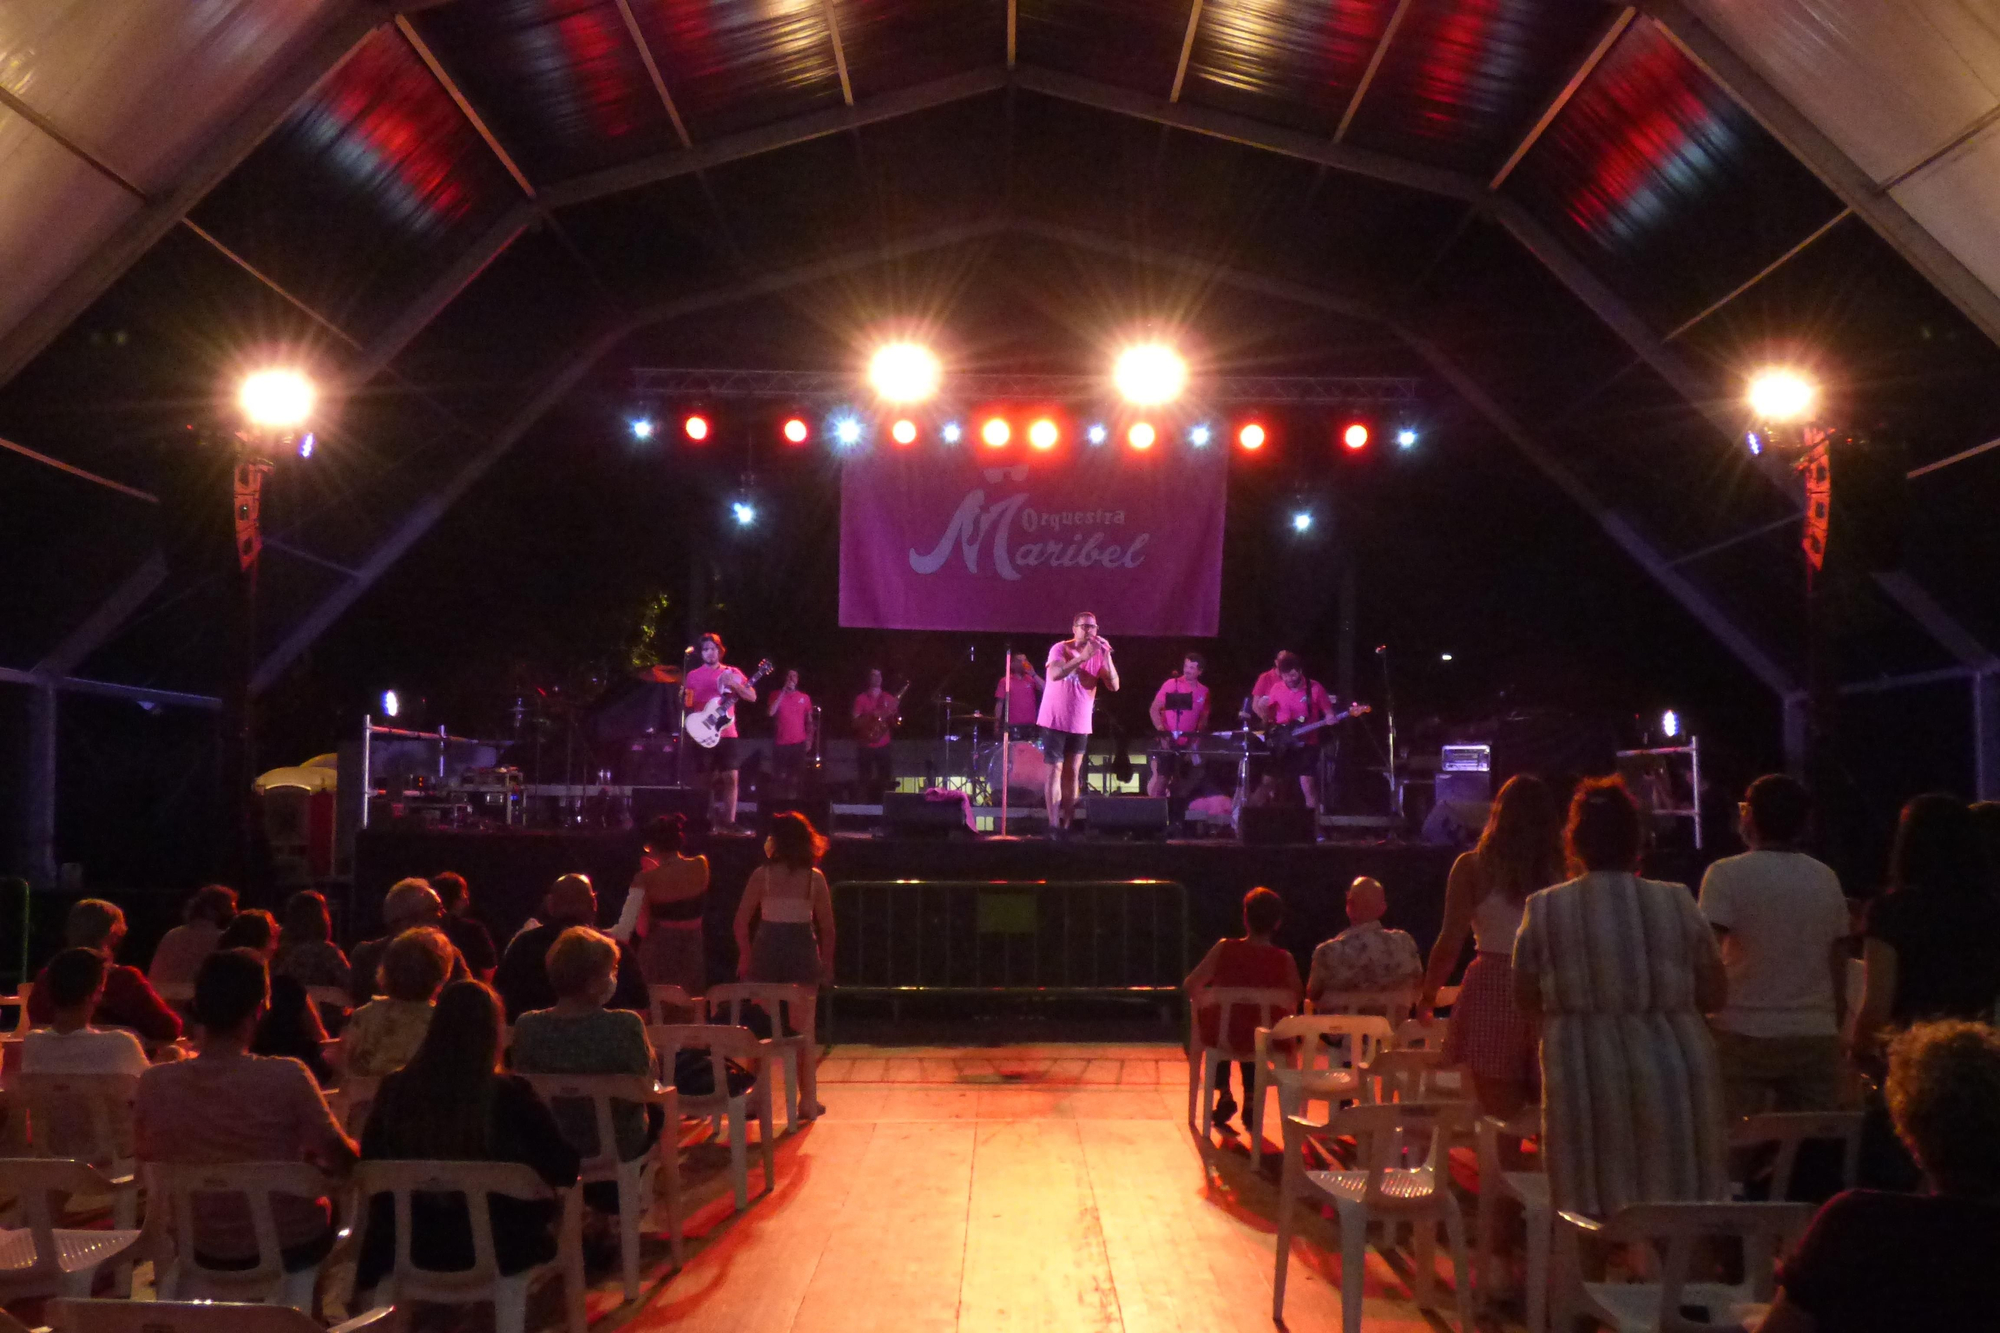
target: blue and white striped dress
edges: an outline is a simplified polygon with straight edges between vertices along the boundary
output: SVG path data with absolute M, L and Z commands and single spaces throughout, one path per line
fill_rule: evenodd
M 1720 965 L 1714 935 L 1686 887 L 1613 872 L 1594 872 L 1530 895 L 1515 946 L 1513 967 L 1538 978 L 1544 1013 L 1541 1049 L 1544 1102 L 1544 1147 L 1554 1207 L 1604 1217 L 1631 1203 L 1727 1199 L 1726 1125 L 1714 1042 L 1694 997 L 1697 968 Z

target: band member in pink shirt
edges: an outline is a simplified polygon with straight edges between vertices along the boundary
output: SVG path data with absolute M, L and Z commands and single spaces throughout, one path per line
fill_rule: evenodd
M 1047 766 L 1046 807 L 1051 836 L 1057 836 L 1073 822 L 1081 769 L 1091 731 L 1095 695 L 1099 684 L 1114 692 L 1120 687 L 1110 644 L 1098 636 L 1097 617 L 1088 611 L 1074 616 L 1072 638 L 1054 643 L 1047 656 L 1047 685 L 1037 714 Z
M 995 686 L 996 714 L 1014 737 L 1019 737 L 1038 724 L 1039 694 L 1045 684 L 1043 678 L 1034 671 L 1029 658 L 1024 654 L 1014 654 L 1008 674 Z
M 1280 652 L 1273 672 L 1260 677 L 1252 703 L 1255 713 L 1275 732 L 1282 734 L 1288 729 L 1333 718 L 1341 711 L 1320 682 L 1307 680 L 1301 659 L 1291 651 Z M 1308 810 L 1319 811 L 1318 763 L 1323 732 L 1314 732 L 1283 745 L 1273 757 L 1273 770 L 1297 777 Z M 1346 711 L 1357 713 L 1363 711 L 1358 705 Z
M 883 687 L 883 674 L 880 669 L 871 669 L 867 674 L 868 688 L 853 699 L 851 715 L 856 742 L 857 768 L 861 797 L 865 800 L 879 799 L 882 792 L 893 785 L 892 746 L 894 729 L 898 719 L 901 695 L 888 693 Z
M 1171 782 L 1189 773 L 1199 758 L 1193 754 L 1197 736 L 1207 728 L 1209 712 L 1209 689 L 1200 682 L 1206 660 L 1198 651 L 1185 654 L 1180 673 L 1163 681 L 1152 702 L 1148 713 L 1161 739 L 1151 759 L 1148 795 L 1159 798 L 1168 795 Z
M 781 688 L 770 697 L 766 710 L 773 721 L 773 780 L 784 795 L 799 796 L 815 720 L 815 710 L 810 697 L 800 690 L 798 670 L 787 671 Z
M 723 694 L 729 694 L 742 703 L 756 703 L 758 693 L 741 670 L 723 664 L 724 646 L 719 634 L 705 633 L 698 643 L 702 665 L 689 672 L 684 682 L 684 706 L 688 712 L 698 711 Z M 710 749 L 692 748 L 697 772 L 710 778 L 711 800 L 725 828 L 735 827 L 739 792 L 737 730 L 733 719 L 716 746 Z

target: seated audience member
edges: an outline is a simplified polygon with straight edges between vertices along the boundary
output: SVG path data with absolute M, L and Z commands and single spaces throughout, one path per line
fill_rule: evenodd
M 553 1188 L 574 1185 L 582 1160 L 526 1080 L 498 1071 L 503 1014 L 497 995 L 485 984 L 467 979 L 445 987 L 423 1044 L 405 1068 L 385 1078 L 365 1127 L 361 1153 L 366 1160 L 439 1160 L 516 1162 L 528 1165 Z M 557 1203 L 493 1198 L 488 1213 L 499 1272 L 508 1276 L 550 1260 L 556 1255 Z M 471 1230 L 463 1197 L 416 1196 L 412 1200 L 412 1258 L 418 1265 L 435 1269 L 466 1268 L 473 1260 Z M 379 1195 L 369 1200 L 355 1281 L 356 1293 L 368 1293 L 393 1269 L 396 1244 L 393 1199 Z
M 188 899 L 183 909 L 183 924 L 173 927 L 159 941 L 148 969 L 147 978 L 154 986 L 192 984 L 200 963 L 218 947 L 221 934 L 237 914 L 238 897 L 234 889 L 212 883 L 200 889 Z
M 1257 1015 L 1246 1005 L 1232 1009 L 1226 1043 L 1222 1041 L 1218 1008 L 1201 1005 L 1199 992 L 1210 987 L 1287 989 L 1294 998 L 1286 1012 L 1296 1010 L 1302 989 L 1295 959 L 1289 951 L 1271 942 L 1284 914 L 1282 897 L 1267 887 L 1253 888 L 1243 899 L 1244 937 L 1219 939 L 1190 973 L 1183 984 L 1196 1008 L 1197 1025 L 1202 1044 L 1251 1051 L 1256 1027 L 1267 1025 L 1271 1015 Z M 1213 1117 L 1216 1124 L 1226 1123 L 1239 1109 L 1229 1089 L 1229 1071 L 1226 1065 L 1218 1072 L 1218 1095 Z M 1245 1104 L 1254 1092 L 1255 1065 L 1247 1060 L 1238 1066 Z
M 1996 1294 L 1992 1266 L 2000 1250 L 2000 1034 L 1988 1025 L 1963 1021 L 1920 1023 L 1895 1037 L 1888 1049 L 1887 1102 L 1894 1127 L 1927 1178 L 1927 1193 L 1908 1194 L 1859 1189 L 1840 1193 L 1822 1207 L 1797 1251 L 1780 1267 L 1778 1299 L 1759 1327 L 1761 1333 L 1864 1333 L 1901 1328 L 1968 1330 L 2000 1324 L 2000 1292 Z
M 21 1042 L 20 1072 L 30 1074 L 142 1074 L 149 1066 L 146 1052 L 136 1037 L 122 1029 L 102 1029 L 90 1026 L 90 1018 L 101 1001 L 107 969 L 102 956 L 88 949 L 74 948 L 61 951 L 49 964 L 44 974 L 55 1012 L 51 1026 L 26 1033 Z M 61 1154 L 86 1152 L 92 1138 L 88 1125 L 89 1108 L 76 1098 L 73 1113 L 67 1106 L 55 1113 L 56 1124 L 46 1132 L 37 1125 L 38 1148 Z M 130 1154 L 129 1139 L 121 1139 L 120 1150 Z
M 432 926 L 406 931 L 390 942 L 379 969 L 388 994 L 363 1005 L 352 1013 L 343 1035 L 343 1072 L 360 1077 L 380 1077 L 404 1066 L 421 1046 L 433 1017 L 435 999 L 449 977 L 453 949 L 441 932 Z
M 377 971 L 382 955 L 391 941 L 406 930 L 422 927 L 440 927 L 444 916 L 441 899 L 424 879 L 406 878 L 393 885 L 383 900 L 381 912 L 385 928 L 381 936 L 357 945 L 351 956 L 351 991 L 356 1004 L 363 1004 L 381 993 L 381 983 Z M 471 974 L 454 948 L 450 980 L 460 980 Z
M 248 1047 L 269 1000 L 264 962 L 247 950 L 224 949 L 209 956 L 197 975 L 193 1010 L 199 1025 L 198 1054 L 192 1059 L 154 1067 L 141 1076 L 135 1107 L 136 1142 L 141 1161 L 198 1164 L 307 1160 L 336 1175 L 345 1173 L 357 1156 L 356 1146 L 342 1131 L 308 1070 L 294 1059 L 252 1055 Z M 258 1249 L 248 1210 L 240 1196 L 196 1199 L 194 1248 L 207 1260 L 222 1265 L 252 1262 Z M 280 1197 L 272 1202 L 287 1269 L 304 1267 L 324 1257 L 335 1240 L 328 1201 Z
M 225 930 L 218 942 L 218 949 L 245 949 L 257 954 L 268 968 L 279 945 L 280 932 L 275 916 L 262 909 L 248 909 L 238 913 Z
M 99 899 L 83 899 L 71 908 L 64 931 L 67 946 L 95 951 L 107 964 L 103 995 L 91 1019 L 99 1027 L 117 1026 L 133 1029 L 148 1044 L 174 1042 L 182 1033 L 182 1021 L 136 968 L 115 963 L 115 954 L 127 931 L 121 908 Z M 53 1019 L 53 1006 L 44 988 L 46 969 L 35 978 L 28 1006 L 30 1023 L 44 1027 Z
M 286 904 L 277 952 L 271 964 L 272 977 L 288 976 L 304 987 L 336 987 L 344 990 L 350 986 L 352 973 L 347 957 L 332 941 L 332 924 L 325 896 L 314 890 L 301 890 L 291 895 Z
M 1698 904 L 1717 935 L 1728 978 L 1728 1007 L 1709 1018 L 1714 1031 L 1729 1115 L 1832 1109 L 1839 1099 L 1840 1062 L 1839 1033 L 1845 1014 L 1844 996 L 1850 912 L 1832 869 L 1797 848 L 1806 831 L 1811 802 L 1805 786 L 1789 776 L 1771 773 L 1752 782 L 1739 809 L 1739 827 L 1748 852 L 1713 862 L 1703 878 Z
M 307 990 L 292 977 L 271 977 L 269 1003 L 265 1014 L 258 1024 L 251 1048 L 253 1054 L 263 1056 L 284 1056 L 296 1059 L 305 1065 L 322 1088 L 335 1083 L 335 1074 L 324 1052 L 329 1038 L 318 1008 L 311 1000 Z
M 615 990 L 621 950 L 608 936 L 587 927 L 570 927 L 559 936 L 547 955 L 546 973 L 557 998 L 554 1007 L 523 1013 L 515 1024 L 509 1057 L 512 1069 L 525 1074 L 651 1074 L 654 1062 L 642 1015 L 605 1007 Z M 621 1161 L 641 1157 L 659 1137 L 663 1118 L 658 1107 L 615 1102 L 612 1121 Z M 568 1140 L 588 1157 L 598 1151 L 594 1107 L 589 1103 L 559 1101 L 551 1107 Z M 616 1182 L 597 1182 L 585 1187 L 586 1202 L 599 1211 L 614 1212 L 618 1205 Z
M 1346 895 L 1346 913 L 1351 926 L 1314 949 L 1306 992 L 1316 1009 L 1326 997 L 1343 993 L 1409 991 L 1413 997 L 1423 978 L 1423 963 L 1413 937 L 1404 931 L 1384 928 L 1379 920 L 1387 911 L 1386 893 L 1379 880 L 1365 876 L 1354 879 Z
M 547 974 L 548 953 L 562 933 L 573 926 L 595 926 L 597 907 L 593 886 L 587 876 L 575 873 L 559 876 L 546 895 L 540 922 L 517 933 L 509 942 L 493 983 L 505 1003 L 508 1022 L 516 1022 L 523 1013 L 552 1007 L 558 999 Z M 630 952 L 626 952 L 618 959 L 617 984 L 608 1007 L 648 1012 L 650 994 Z
M 457 872 L 443 872 L 430 877 L 429 882 L 441 901 L 445 912 L 439 926 L 458 952 L 471 976 L 490 984 L 498 964 L 498 954 L 487 927 L 472 915 L 472 902 L 467 881 Z

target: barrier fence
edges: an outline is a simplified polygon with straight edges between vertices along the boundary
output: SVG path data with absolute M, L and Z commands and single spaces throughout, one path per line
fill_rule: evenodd
M 1181 882 L 1159 879 L 1053 880 L 908 880 L 842 881 L 831 886 L 837 930 L 834 995 L 859 996 L 1014 994 L 1163 998 L 1176 993 L 1189 967 L 1188 895 Z

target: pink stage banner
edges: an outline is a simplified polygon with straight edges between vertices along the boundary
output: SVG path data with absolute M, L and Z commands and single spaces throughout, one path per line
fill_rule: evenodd
M 900 629 L 1063 632 L 1079 609 L 1097 612 L 1106 636 L 1212 636 L 1217 632 L 1227 463 L 1223 450 L 1164 449 L 1146 456 L 1106 447 L 1073 456 L 986 466 L 973 447 L 902 451 L 879 448 L 845 461 L 842 482 L 840 622 L 843 626 Z

